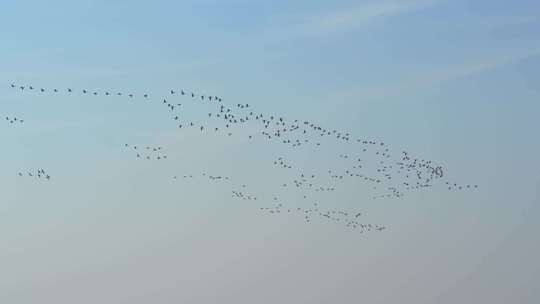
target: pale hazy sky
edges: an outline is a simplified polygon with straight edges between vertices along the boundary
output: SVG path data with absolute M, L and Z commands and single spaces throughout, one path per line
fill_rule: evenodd
M 0 117 L 18 116 L 26 122 L 15 127 L 0 119 L 0 303 L 238 303 L 538 303 L 540 298 L 540 225 L 538 220 L 540 197 L 540 5 L 537 1 L 437 0 L 385 1 L 284 1 L 210 0 L 188 1 L 4 1 L 0 10 Z M 221 95 L 229 104 L 248 103 L 258 111 L 314 121 L 364 137 L 383 140 L 396 151 L 406 150 L 444 166 L 448 179 L 481 185 L 477 191 L 451 192 L 437 188 L 410 194 L 400 199 L 372 200 L 356 185 L 320 200 L 328 207 L 362 211 L 367 222 L 381 223 L 389 228 L 381 233 L 362 234 L 322 220 L 307 224 L 296 216 L 273 216 L 257 211 L 266 202 L 239 201 L 230 197 L 231 186 L 201 180 L 173 181 L 172 176 L 205 172 L 228 175 L 266 198 L 274 194 L 269 182 L 282 178 L 271 162 L 291 149 L 259 140 L 249 143 L 241 136 L 225 137 L 178 130 L 163 110 L 140 100 L 132 101 L 78 95 L 21 92 L 10 88 L 11 83 L 48 88 L 106 90 L 165 96 L 172 87 Z M 287 155 L 311 171 L 332 165 L 338 153 L 357 153 L 344 147 L 331 147 L 326 154 L 305 150 Z M 166 147 L 169 158 L 166 162 L 140 163 L 121 147 L 125 142 Z M 54 177 L 47 183 L 17 176 L 17 172 L 42 167 Z M 291 207 L 299 203 L 289 198 Z

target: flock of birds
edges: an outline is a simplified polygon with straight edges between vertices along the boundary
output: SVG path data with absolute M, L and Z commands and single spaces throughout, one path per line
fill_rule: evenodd
M 163 160 L 167 159 L 167 155 L 163 154 L 163 148 L 161 147 L 155 147 L 147 146 L 143 147 L 135 145 L 131 145 L 126 143 L 124 147 L 129 149 L 133 149 L 134 154 L 135 154 L 137 159 L 150 160 L 154 159 L 155 160 Z
M 16 117 L 11 117 L 7 116 L 6 118 L 5 116 L 5 120 L 10 124 L 18 123 L 20 124 L 24 123 L 24 120 L 21 119 Z
M 210 94 L 199 94 L 183 89 L 172 89 L 162 96 L 155 98 L 148 93 L 138 94 L 127 92 L 80 89 L 54 89 L 39 88 L 29 85 L 21 85 L 11 84 L 11 88 L 24 92 L 100 96 L 107 98 L 121 98 L 127 100 L 150 102 L 163 107 L 165 115 L 169 117 L 171 125 L 181 130 L 192 129 L 202 133 L 210 132 L 229 137 L 237 134 L 245 138 L 248 142 L 258 140 L 266 143 L 283 145 L 293 150 L 315 152 L 326 146 L 334 147 L 342 144 L 349 152 L 336 155 L 334 159 L 340 164 L 315 173 L 304 170 L 282 155 L 274 159 L 273 166 L 287 174 L 282 183 L 275 185 L 277 190 L 294 192 L 311 207 L 286 207 L 280 198 L 274 196 L 272 207 L 259 207 L 260 211 L 273 215 L 282 214 L 301 214 L 306 223 L 311 223 L 314 218 L 322 218 L 362 232 L 381 231 L 386 227 L 381 225 L 367 224 L 360 222 L 361 212 L 348 212 L 343 210 L 322 208 L 318 195 L 322 193 L 334 193 L 347 184 L 366 186 L 372 190 L 369 199 L 381 199 L 400 198 L 413 191 L 419 191 L 439 184 L 449 191 L 477 189 L 478 185 L 457 183 L 447 180 L 444 168 L 428 160 L 412 156 L 408 151 L 393 152 L 385 142 L 366 138 L 356 138 L 348 132 L 332 129 L 310 120 L 288 119 L 282 116 L 258 112 L 249 104 L 226 104 L 221 97 Z M 157 147 L 124 143 L 124 148 L 138 159 L 145 160 L 166 160 L 167 156 L 161 146 Z M 203 173 L 192 175 L 174 175 L 173 180 L 184 180 L 202 177 L 214 182 L 221 181 L 234 182 L 230 177 Z M 245 184 L 238 184 L 232 192 L 232 198 L 255 201 L 260 197 L 248 192 Z M 195 115 L 186 109 L 192 106 L 199 106 L 199 118 L 195 119 Z M 6 117 L 10 123 L 24 122 L 20 119 Z M 51 178 L 43 171 L 38 171 L 38 177 Z
M 27 171 L 26 173 L 20 172 L 18 172 L 18 176 L 21 177 L 27 177 L 41 179 L 48 180 L 52 179 L 50 175 L 46 173 L 44 169 L 37 169 L 34 171 Z

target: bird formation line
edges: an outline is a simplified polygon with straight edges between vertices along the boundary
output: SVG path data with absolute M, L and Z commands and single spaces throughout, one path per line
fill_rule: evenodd
M 293 208 L 285 208 L 282 202 L 270 207 L 261 207 L 260 210 L 272 215 L 285 214 L 300 214 L 306 223 L 310 223 L 315 217 L 318 218 L 327 220 L 336 223 L 342 223 L 345 227 L 353 229 L 359 229 L 361 233 L 375 231 L 381 231 L 387 228 L 382 225 L 365 224 L 360 222 L 358 219 L 361 213 L 352 214 L 346 211 L 340 210 L 339 209 L 325 210 L 319 208 L 317 203 L 313 203 L 312 208 L 303 208 L 299 207 Z
M 50 175 L 46 173 L 44 169 L 38 169 L 34 170 L 26 171 L 26 173 L 20 172 L 18 172 L 18 176 L 21 177 L 27 177 L 39 179 L 50 180 L 51 178 L 51 176 Z
M 230 178 L 228 176 L 218 175 L 210 175 L 206 173 L 201 173 L 200 176 L 204 178 L 208 178 L 211 181 L 228 181 Z M 191 175 L 181 175 L 180 177 L 183 179 L 193 179 L 197 177 L 197 175 L 193 176 L 195 175 L 189 174 Z M 174 174 L 173 179 L 179 179 L 179 176 Z

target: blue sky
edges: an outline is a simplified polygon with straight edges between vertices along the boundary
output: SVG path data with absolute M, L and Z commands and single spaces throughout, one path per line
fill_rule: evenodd
M 0 250 L 0 301 L 8 303 L 179 303 L 339 303 L 363 300 L 372 303 L 536 303 L 540 295 L 536 287 L 540 282 L 538 224 L 540 177 L 540 143 L 538 139 L 540 104 L 540 4 L 536 1 L 463 1 L 433 0 L 389 1 L 5 1 L 0 12 L 2 43 L 0 50 L 0 116 L 24 117 L 25 123 L 15 127 L 0 122 L 1 149 Z M 37 87 L 121 91 L 161 99 L 172 88 L 219 95 L 229 104 L 248 103 L 259 112 L 280 114 L 289 119 L 308 119 L 358 136 L 383 140 L 396 151 L 405 150 L 445 166 L 448 179 L 481 185 L 477 192 L 449 192 L 439 188 L 413 194 L 398 200 L 368 200 L 360 186 L 353 185 L 323 200 L 330 206 L 364 212 L 367 221 L 383 223 L 390 228 L 384 233 L 360 236 L 330 223 L 318 222 L 307 226 L 297 217 L 272 217 L 259 213 L 256 205 L 231 199 L 228 186 L 203 182 L 173 183 L 170 176 L 211 170 L 243 181 L 262 196 L 272 196 L 268 183 L 282 178 L 270 162 L 289 150 L 260 140 L 251 145 L 237 135 L 231 138 L 176 129 L 162 109 L 142 101 L 78 95 L 20 92 L 9 87 L 12 83 Z M 305 149 L 288 156 L 313 171 L 335 164 L 337 153 L 356 153 L 349 147 L 333 146 L 318 154 Z M 125 142 L 166 147 L 169 161 L 142 165 L 121 147 Z M 43 167 L 54 176 L 49 184 L 16 178 L 17 171 Z M 196 121 L 205 113 L 195 109 L 185 114 Z

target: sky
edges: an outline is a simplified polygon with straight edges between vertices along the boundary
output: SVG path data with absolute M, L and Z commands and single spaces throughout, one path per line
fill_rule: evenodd
M 0 117 L 15 116 L 26 120 L 22 125 L 0 124 L 0 303 L 360 303 L 537 303 L 540 296 L 540 246 L 538 217 L 540 209 L 540 121 L 540 5 L 538 1 L 466 0 L 249 1 L 245 0 L 151 1 L 5 1 L 0 12 Z M 230 175 L 264 197 L 271 197 L 283 173 L 272 166 L 272 161 L 283 154 L 312 171 L 337 164 L 336 154 L 359 152 L 350 146 L 332 145 L 317 153 L 304 148 L 296 151 L 258 139 L 250 143 L 240 136 L 228 137 L 178 129 L 162 109 L 141 100 L 20 91 L 9 86 L 13 84 L 49 88 L 131 92 L 161 99 L 172 89 L 219 95 L 229 104 L 249 103 L 252 108 L 292 119 L 308 119 L 361 137 L 382 140 L 396 151 L 405 150 L 444 166 L 447 179 L 479 185 L 478 190 L 457 192 L 435 187 L 396 199 L 371 200 L 361 185 L 352 184 L 320 201 L 328 207 L 362 211 L 367 221 L 386 225 L 386 231 L 363 235 L 323 220 L 307 224 L 295 216 L 270 216 L 257 210 L 266 203 L 233 199 L 228 185 L 199 181 L 173 181 L 171 176 L 207 172 Z M 165 162 L 141 163 L 123 148 L 124 143 L 163 146 L 170 158 Z M 49 182 L 18 177 L 16 172 L 44 168 L 52 177 Z M 203 108 L 185 112 L 189 119 L 202 119 Z M 294 206 L 301 204 L 292 197 L 286 202 Z

